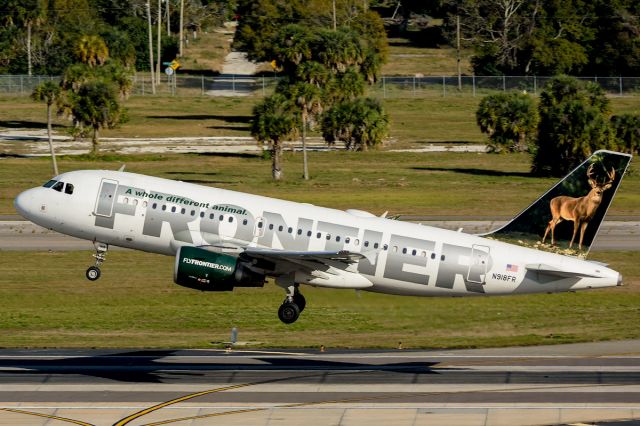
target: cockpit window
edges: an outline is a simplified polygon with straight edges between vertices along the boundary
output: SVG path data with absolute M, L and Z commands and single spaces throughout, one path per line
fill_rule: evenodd
M 44 184 L 43 187 L 48 188 L 52 187 L 57 181 L 55 180 L 50 180 Z
M 73 184 L 69 183 L 67 183 L 65 187 L 65 191 L 63 191 L 67 194 L 73 194 L 74 186 Z
M 60 181 L 59 181 L 52 186 L 52 189 L 57 190 L 55 191 L 61 192 L 64 186 L 64 183 Z

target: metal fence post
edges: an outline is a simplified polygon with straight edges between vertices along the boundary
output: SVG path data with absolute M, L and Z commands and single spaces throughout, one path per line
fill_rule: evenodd
M 623 94 L 623 89 L 622 76 L 619 76 L 619 95 L 622 96 Z
M 235 92 L 235 74 L 233 74 L 232 77 L 232 92 L 236 93 Z
M 142 77 L 142 94 L 143 96 L 145 95 L 145 91 L 144 74 Z
M 20 93 L 21 95 L 24 94 L 24 88 L 23 75 L 20 75 Z
M 205 94 L 204 85 L 204 75 L 201 75 L 201 95 L 204 95 Z
M 443 97 L 446 97 L 446 77 L 444 76 L 442 76 L 443 90 Z
M 266 96 L 265 85 L 265 77 L 263 74 L 262 79 L 262 94 L 264 98 Z
M 503 75 L 503 91 L 506 91 L 506 77 L 507 76 Z
M 473 75 L 472 76 L 472 81 L 473 93 L 473 97 L 477 96 L 476 95 L 476 78 L 475 74 Z
M 383 98 L 386 99 L 386 79 L 383 75 L 382 79 L 383 87 Z
M 413 89 L 413 93 L 412 93 L 415 98 L 416 94 L 416 77 L 414 76 L 412 81 Z
M 535 74 L 533 77 L 533 91 L 534 95 L 537 94 L 537 78 Z

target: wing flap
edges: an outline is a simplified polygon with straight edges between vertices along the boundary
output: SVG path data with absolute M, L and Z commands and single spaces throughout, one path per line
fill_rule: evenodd
M 292 251 L 278 250 L 249 247 L 244 250 L 243 255 L 253 257 L 257 257 L 272 260 L 285 260 L 298 261 L 302 260 L 319 262 L 324 264 L 328 261 L 335 261 L 350 264 L 356 263 L 365 257 L 365 255 L 344 250 L 338 251 Z

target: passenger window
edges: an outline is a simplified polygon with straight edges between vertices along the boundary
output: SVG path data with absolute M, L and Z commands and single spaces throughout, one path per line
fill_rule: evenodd
M 147 201 L 143 201 L 142 205 L 143 205 L 144 208 L 146 208 L 148 204 L 148 203 Z
M 43 187 L 48 188 L 52 187 L 56 182 L 57 184 L 57 181 L 55 180 L 50 180 L 46 182 L 43 186 Z
M 156 209 L 157 207 L 157 203 L 153 203 L 152 205 L 152 209 Z
M 209 219 L 213 220 L 214 219 L 214 215 L 212 212 L 209 216 Z
M 298 229 L 297 234 L 300 235 L 302 234 L 302 229 Z
M 195 216 L 195 210 L 192 210 L 191 212 L 191 216 Z
M 134 206 L 137 206 L 139 202 L 138 199 L 133 199 L 133 202 Z
M 174 205 L 171 209 L 171 212 L 174 213 L 176 212 L 176 208 Z
M 65 193 L 70 195 L 73 194 L 74 189 L 74 185 L 69 183 L 67 183 L 65 187 Z
M 243 221 L 243 225 L 247 225 L 248 222 L 247 219 L 244 219 Z
M 435 253 L 431 253 L 431 259 L 435 259 L 436 258 L 436 254 Z
M 273 224 L 269 224 L 269 230 L 273 230 L 274 229 L 274 225 Z
M 224 217 L 223 215 L 220 215 L 219 218 L 220 221 L 223 221 Z
M 293 230 L 290 226 L 288 229 L 288 233 L 291 234 Z
M 129 201 L 128 197 L 124 197 L 123 202 L 124 204 L 128 204 L 129 202 Z M 65 191 L 66 193 L 66 190 Z
M 345 244 L 348 244 L 350 241 L 350 237 L 346 237 L 345 240 Z
M 263 222 L 259 221 L 261 222 L 258 222 L 258 228 L 262 228 L 263 226 Z
M 166 211 L 167 206 L 165 205 L 163 205 L 162 208 L 163 211 Z
M 282 232 L 283 231 L 283 227 L 281 224 L 278 228 L 278 231 Z
M 441 261 L 444 261 L 445 259 L 445 255 L 441 255 Z
M 317 236 L 318 239 L 321 238 L 321 233 L 319 232 L 318 231 Z
M 326 240 L 330 240 L 331 239 L 331 235 L 329 234 L 326 235 Z
M 378 243 L 374 243 L 373 247 L 375 248 L 373 249 L 377 249 L 379 246 L 379 244 Z
M 367 241 L 365 241 L 364 244 L 365 247 L 368 247 L 369 246 L 369 242 Z
M 397 252 L 398 251 L 398 247 L 397 246 L 393 246 L 393 252 Z
M 185 214 L 186 213 L 186 209 L 184 208 L 181 209 L 181 214 Z
M 308 237 L 311 237 L 312 233 L 312 231 L 308 231 L 307 234 Z
M 64 186 L 64 183 L 60 181 L 54 185 L 53 184 L 52 189 L 57 190 L 55 191 L 61 192 Z
M 336 236 L 336 242 L 339 242 L 340 240 L 340 236 Z
M 388 245 L 386 244 L 383 245 L 383 250 L 386 250 L 384 251 L 388 250 Z
M 418 253 L 417 252 L 414 248 L 414 250 L 412 250 L 412 256 L 414 256 Z
M 233 221 L 233 216 L 231 216 L 228 218 L 228 222 L 232 223 Z
M 203 218 L 204 218 L 205 214 L 204 212 L 200 212 L 200 217 Z

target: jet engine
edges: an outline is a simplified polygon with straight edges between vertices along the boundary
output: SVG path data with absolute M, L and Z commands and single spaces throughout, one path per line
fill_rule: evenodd
M 265 276 L 249 269 L 234 256 L 218 253 L 195 247 L 183 246 L 177 250 L 174 272 L 174 282 L 179 285 L 203 291 L 231 291 L 235 287 L 262 287 L 265 282 Z

